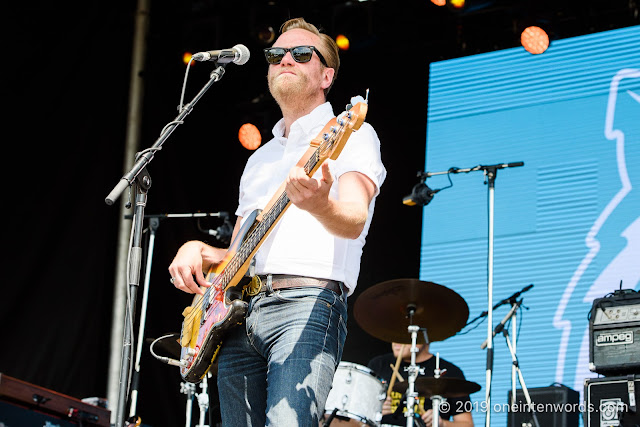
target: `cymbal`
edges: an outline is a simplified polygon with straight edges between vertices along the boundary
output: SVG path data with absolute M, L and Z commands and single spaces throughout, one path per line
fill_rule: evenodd
M 414 389 L 420 395 L 429 398 L 436 395 L 446 398 L 457 398 L 469 395 L 478 391 L 482 388 L 479 384 L 459 378 L 450 378 L 442 377 L 438 378 L 430 377 L 418 377 L 415 382 Z M 403 394 L 408 388 L 408 381 L 400 383 L 395 383 L 394 390 Z
M 396 279 L 377 284 L 363 291 L 356 300 L 354 307 L 354 316 L 358 324 L 369 334 L 384 341 L 411 344 L 411 336 L 407 329 L 410 324 L 425 328 L 430 342 L 441 341 L 455 334 L 465 326 L 469 315 L 468 306 L 462 297 L 454 291 L 444 286 L 415 279 Z M 424 334 L 418 332 L 418 343 L 425 343 Z

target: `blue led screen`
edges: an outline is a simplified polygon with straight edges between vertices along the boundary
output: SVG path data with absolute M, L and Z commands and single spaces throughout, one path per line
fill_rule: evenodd
M 494 193 L 493 304 L 530 284 L 535 286 L 522 295 L 524 307 L 515 318 L 519 330 L 516 351 L 527 388 L 545 387 L 558 382 L 582 393 L 584 379 L 597 376 L 589 370 L 589 325 L 587 317 L 594 301 L 621 287 L 638 290 L 640 275 L 640 27 L 633 27 L 556 41 L 542 55 L 530 55 L 523 47 L 434 63 L 430 66 L 426 157 L 425 168 L 428 172 L 523 161 L 525 166 L 498 170 Z M 489 191 L 482 171 L 448 175 L 454 185 L 439 192 L 423 210 L 420 279 L 441 284 L 459 293 L 469 305 L 470 321 L 488 308 Z M 432 345 L 432 351 L 460 366 L 469 380 L 479 383 L 483 389 L 473 395 L 475 425 L 485 425 L 486 351 L 479 347 L 487 336 L 487 319 L 476 328 L 464 328 L 462 333 Z M 491 425 L 506 426 L 507 393 L 511 388 L 512 360 L 503 335 L 494 338 Z M 434 190 L 450 185 L 446 174 L 429 177 L 425 182 Z M 509 312 L 509 304 L 493 311 L 493 327 Z

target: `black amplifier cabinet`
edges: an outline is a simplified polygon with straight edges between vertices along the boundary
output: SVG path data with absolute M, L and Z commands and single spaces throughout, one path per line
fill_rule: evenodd
M 579 404 L 580 400 L 578 392 L 563 385 L 533 388 L 529 388 L 528 391 L 531 398 L 532 407 L 529 407 L 523 392 L 520 388 L 516 390 L 516 404 L 515 409 L 510 403 L 508 414 L 507 427 L 530 427 L 535 426 L 531 409 L 536 410 L 536 418 L 541 427 L 578 427 L 579 423 L 580 408 Z M 508 393 L 507 402 L 511 403 L 511 389 Z
M 586 379 L 584 383 L 584 407 L 583 415 L 584 427 L 636 427 L 640 426 L 640 384 L 640 375 L 623 376 Z
M 590 332 L 589 365 L 589 370 L 605 375 L 626 375 L 632 373 L 640 372 L 640 293 L 630 290 L 618 290 L 611 296 L 594 300 L 590 314 L 589 323 Z

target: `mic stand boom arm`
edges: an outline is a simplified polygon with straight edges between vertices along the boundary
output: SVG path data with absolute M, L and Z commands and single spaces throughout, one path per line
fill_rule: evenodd
M 452 167 L 446 171 L 434 172 L 423 172 L 418 174 L 418 177 L 424 179 L 428 178 L 432 176 L 448 174 L 453 173 L 467 173 L 480 170 L 485 171 L 493 170 L 495 175 L 495 170 L 499 169 L 524 166 L 524 162 L 514 162 L 510 163 L 507 163 L 491 165 L 479 165 L 469 168 L 462 168 Z
M 224 65 L 219 65 L 210 75 L 210 79 L 207 83 L 196 95 L 191 102 L 185 104 L 181 111 L 175 119 L 167 124 L 163 129 L 160 136 L 152 146 L 139 154 L 137 161 L 128 173 L 125 174 L 105 199 L 106 205 L 112 205 L 126 188 L 131 185 L 138 175 L 153 158 L 156 151 L 161 149 L 163 144 L 178 126 L 184 122 L 183 119 L 192 111 L 194 106 L 213 84 L 221 79 L 225 71 Z

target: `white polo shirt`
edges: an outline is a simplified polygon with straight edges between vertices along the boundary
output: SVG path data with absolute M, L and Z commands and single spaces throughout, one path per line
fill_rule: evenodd
M 309 213 L 291 205 L 256 253 L 256 274 L 287 274 L 335 280 L 344 282 L 352 295 L 357 283 L 362 251 L 374 211 L 375 199 L 386 176 L 386 171 L 382 163 L 380 153 L 380 142 L 374 129 L 366 122 L 351 135 L 337 160 L 326 160 L 335 179 L 329 196 L 338 200 L 338 179 L 344 173 L 356 171 L 366 175 L 376 186 L 376 193 L 369 206 L 368 215 L 363 231 L 357 239 L 345 239 L 332 235 Z M 245 219 L 256 209 L 264 209 L 286 178 L 290 170 L 300 159 L 309 147 L 310 141 L 318 135 L 334 114 L 330 103 L 324 103 L 307 115 L 296 120 L 291 126 L 289 138 L 284 138 L 284 118 L 273 127 L 274 138 L 255 151 L 247 161 L 240 183 L 238 208 L 235 214 Z M 314 176 L 320 180 L 322 174 L 320 167 Z

